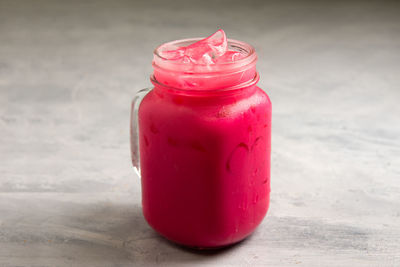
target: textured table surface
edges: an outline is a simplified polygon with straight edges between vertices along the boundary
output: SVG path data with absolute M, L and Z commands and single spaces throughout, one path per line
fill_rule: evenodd
M 177 266 L 203 265 L 208 266 L 400 266 L 400 3 L 386 1 L 366 2 L 329 1 L 216 1 L 143 2 L 127 1 L 0 1 L 0 266 L 152 266 L 158 264 Z M 128 129 L 130 100 L 138 89 L 148 86 L 153 48 L 162 42 L 174 39 L 209 35 L 219 27 L 223 27 L 231 38 L 247 41 L 255 46 L 259 56 L 260 86 L 268 92 L 273 103 L 272 178 L 271 206 L 267 217 L 254 234 L 245 241 L 231 248 L 216 252 L 196 252 L 180 248 L 159 237 L 145 222 L 141 214 L 140 184 L 131 167 L 128 139 Z

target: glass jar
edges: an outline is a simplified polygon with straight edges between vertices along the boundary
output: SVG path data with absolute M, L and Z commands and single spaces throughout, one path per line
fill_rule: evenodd
M 271 103 L 266 93 L 256 85 L 259 79 L 256 69 L 257 56 L 253 48 L 249 45 L 240 41 L 228 40 L 228 47 L 245 55 L 242 59 L 227 63 L 189 67 L 182 63 L 170 62 L 161 57 L 159 52 L 165 44 L 155 49 L 153 64 L 154 72 L 150 79 L 155 88 L 140 90 L 132 103 L 131 138 L 132 162 L 141 178 L 143 214 L 150 226 L 167 239 L 183 245 L 200 248 L 214 248 L 233 244 L 245 238 L 252 233 L 266 215 L 269 205 L 270 181 L 271 109 Z M 200 39 L 186 39 L 167 43 L 171 45 L 182 46 L 193 43 Z

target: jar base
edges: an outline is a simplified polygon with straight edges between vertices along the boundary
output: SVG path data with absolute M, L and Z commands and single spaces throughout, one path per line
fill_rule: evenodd
M 161 237 L 173 245 L 185 250 L 187 250 L 196 253 L 203 253 L 208 254 L 217 253 L 221 251 L 227 250 L 239 244 L 240 243 L 244 242 L 254 233 L 251 233 L 247 236 L 242 239 L 225 245 L 215 246 L 198 246 L 188 245 L 169 239 L 156 231 L 160 237 Z

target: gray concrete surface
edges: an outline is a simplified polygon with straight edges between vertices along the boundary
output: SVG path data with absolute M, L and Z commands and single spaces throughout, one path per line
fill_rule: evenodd
M 0 1 L 0 266 L 183 266 L 400 266 L 400 15 L 400 4 L 388 1 L 363 2 L 347 1 L 173 1 L 7 1 Z M 179 38 L 203 36 L 211 33 L 221 26 L 230 37 L 253 43 L 259 55 L 260 86 L 267 91 L 273 102 L 272 200 L 269 214 L 257 231 L 247 240 L 231 248 L 216 252 L 200 253 L 180 248 L 159 237 L 145 222 L 141 214 L 140 197 L 140 182 L 131 168 L 128 141 L 129 102 L 137 89 L 148 86 L 153 48 L 162 42 Z

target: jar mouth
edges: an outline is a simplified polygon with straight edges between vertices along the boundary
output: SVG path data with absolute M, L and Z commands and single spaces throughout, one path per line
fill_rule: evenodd
M 222 70 L 227 71 L 225 70 L 240 68 L 245 66 L 251 64 L 257 60 L 257 56 L 254 48 L 250 45 L 244 42 L 232 39 L 227 39 L 228 46 L 228 50 L 232 51 L 236 51 L 242 53 L 243 57 L 239 59 L 233 61 L 227 62 L 218 62 L 214 64 L 188 64 L 184 62 L 171 60 L 162 56 L 162 51 L 169 50 L 177 49 L 178 47 L 187 46 L 203 39 L 204 38 L 191 38 L 187 39 L 176 40 L 162 44 L 156 48 L 153 52 L 154 56 L 153 62 L 153 66 L 156 67 L 166 69 L 169 71 L 175 71 L 175 70 L 200 73 L 214 72 L 218 72 Z

